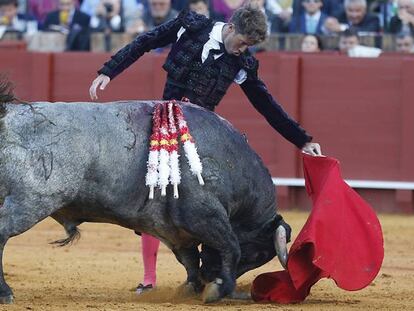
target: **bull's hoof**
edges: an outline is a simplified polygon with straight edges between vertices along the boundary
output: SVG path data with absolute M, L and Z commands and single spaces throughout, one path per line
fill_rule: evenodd
M 199 294 L 203 291 L 204 287 L 204 285 L 199 282 L 195 281 L 197 282 L 186 282 L 178 287 L 176 292 L 177 294 L 178 295 L 184 297 L 191 297 L 195 296 Z
M 196 287 L 194 283 L 192 282 L 186 282 L 178 287 L 176 291 L 177 296 L 187 298 L 192 297 L 197 295 Z
M 205 288 L 202 295 L 202 299 L 204 303 L 211 303 L 219 301 L 221 297 L 220 296 L 220 287 L 223 283 L 222 279 L 218 278 L 213 282 L 209 283 L 208 283 Z
M 13 295 L 12 294 L 8 294 L 10 295 L 2 296 L 0 298 L 0 304 L 12 304 L 14 299 Z

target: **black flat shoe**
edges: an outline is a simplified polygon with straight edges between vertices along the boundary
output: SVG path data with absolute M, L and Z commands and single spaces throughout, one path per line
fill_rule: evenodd
M 137 295 L 138 294 L 139 295 L 145 292 L 148 292 L 154 289 L 153 285 L 151 284 L 145 285 L 144 286 L 141 282 L 137 287 L 135 291 Z

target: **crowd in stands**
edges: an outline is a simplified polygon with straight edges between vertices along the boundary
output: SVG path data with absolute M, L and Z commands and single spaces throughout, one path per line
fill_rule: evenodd
M 376 50 L 366 51 L 358 42 L 358 36 L 373 34 L 391 33 L 396 35 L 396 51 L 414 53 L 414 0 L 0 0 L 0 39 L 6 31 L 16 31 L 28 36 L 40 31 L 55 31 L 67 34 L 67 50 L 90 50 L 90 33 L 95 32 L 102 32 L 106 34 L 117 32 L 124 32 L 134 35 L 151 29 L 176 16 L 179 11 L 187 7 L 214 20 L 227 22 L 233 11 L 248 1 L 255 3 L 267 16 L 269 34 L 304 34 L 302 49 L 305 52 L 323 51 L 323 46 L 319 36 L 340 35 L 338 50 L 343 51 L 350 50 L 344 47 L 352 41 L 354 51 L 356 46 L 360 46 L 360 53 L 379 54 Z

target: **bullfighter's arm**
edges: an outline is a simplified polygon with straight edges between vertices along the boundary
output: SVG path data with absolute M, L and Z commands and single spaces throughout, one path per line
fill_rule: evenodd
M 182 25 L 182 15 L 186 13 L 183 11 L 178 17 L 160 25 L 152 30 L 138 36 L 130 43 L 124 47 L 109 59 L 97 73 L 107 75 L 111 80 L 127 68 L 146 52 L 156 48 L 163 47 L 176 41 L 177 39 L 177 34 Z
M 257 76 L 257 74 L 248 73 L 247 78 L 244 82 L 240 84 L 241 88 L 257 111 L 263 115 L 271 126 L 289 141 L 295 145 L 300 149 L 304 147 L 306 143 L 310 142 L 312 139 L 300 125 L 290 117 L 274 99 L 263 82 Z

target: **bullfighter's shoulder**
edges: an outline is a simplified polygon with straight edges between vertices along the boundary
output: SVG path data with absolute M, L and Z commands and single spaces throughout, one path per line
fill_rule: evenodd
M 198 31 L 202 29 L 212 23 L 212 20 L 209 19 L 203 15 L 201 15 L 187 9 L 182 11 L 181 11 L 178 17 L 179 18 L 181 22 L 183 27 L 188 31 Z

